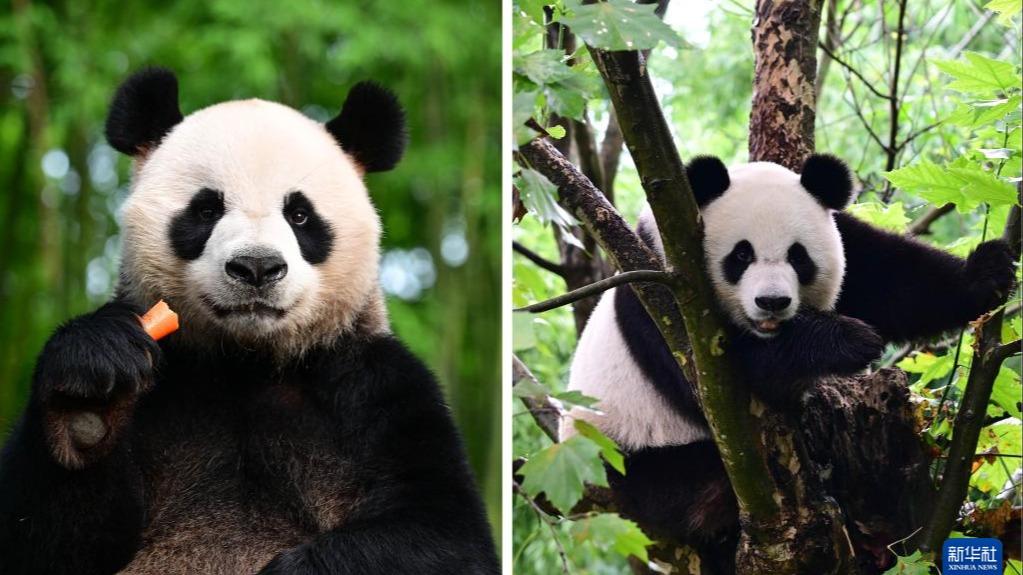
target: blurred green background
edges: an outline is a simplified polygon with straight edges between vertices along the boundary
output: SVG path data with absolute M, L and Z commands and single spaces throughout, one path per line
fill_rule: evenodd
M 13 0 L 0 15 L 0 440 L 4 438 L 25 404 L 34 359 L 56 324 L 104 303 L 114 288 L 119 250 L 117 211 L 128 191 L 130 161 L 108 147 L 102 134 L 107 104 L 118 83 L 138 67 L 159 64 L 178 72 L 184 114 L 227 99 L 255 97 L 286 103 L 321 121 L 334 116 L 354 82 L 370 78 L 396 91 L 407 109 L 411 140 L 404 161 L 392 172 L 370 176 L 368 186 L 386 227 L 381 275 L 395 331 L 439 374 L 466 441 L 471 462 L 481 484 L 498 542 L 500 522 L 500 195 L 501 3 L 435 0 L 428 2 L 370 2 L 189 0 L 167 3 Z

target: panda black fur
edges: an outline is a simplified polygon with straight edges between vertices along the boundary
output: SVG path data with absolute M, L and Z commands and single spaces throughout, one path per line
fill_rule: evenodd
M 71 320 L 56 331 L 38 358 L 29 405 L 0 458 L 0 570 L 1 574 L 210 573 L 498 573 L 498 565 L 484 511 L 453 422 L 432 373 L 390 334 L 377 278 L 379 222 L 362 181 L 363 172 L 390 169 L 401 156 L 405 141 L 403 113 L 392 93 L 367 82 L 354 87 L 337 118 L 323 126 L 279 104 L 253 100 L 219 104 L 183 118 L 177 106 L 177 79 L 165 69 L 147 69 L 126 80 L 114 98 L 106 130 L 111 145 L 136 159 L 132 190 L 124 210 L 124 254 L 116 299 L 94 312 Z M 181 314 L 182 330 L 156 343 L 143 332 L 136 315 L 161 297 Z
M 884 343 L 930 337 L 961 326 L 995 306 L 1013 287 L 1013 257 L 1003 240 L 985 241 L 966 261 L 906 237 L 879 230 L 841 211 L 852 198 L 852 177 L 844 164 L 833 156 L 815 155 L 807 160 L 801 176 L 773 163 L 753 163 L 728 169 L 715 157 L 694 158 L 687 171 L 703 219 L 707 268 L 720 303 L 730 322 L 730 344 L 744 382 L 764 401 L 784 409 L 795 406 L 807 383 L 820 376 L 855 374 L 882 354 Z M 682 373 L 631 288 L 617 288 L 601 297 L 582 335 L 571 367 L 569 388 L 599 399 L 598 412 L 575 409 L 562 422 L 561 437 L 573 434 L 573 418 L 590 419 L 626 451 L 626 476 L 608 470 L 621 509 L 658 535 L 697 544 L 728 565 L 738 532 L 737 504 L 692 387 Z M 640 217 L 637 232 L 663 258 L 664 249 L 649 208 Z

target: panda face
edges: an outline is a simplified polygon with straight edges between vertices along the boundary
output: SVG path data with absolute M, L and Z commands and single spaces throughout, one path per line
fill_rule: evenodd
M 380 224 L 357 165 L 340 147 L 324 126 L 285 106 L 257 100 L 222 103 L 190 115 L 172 129 L 139 166 L 123 214 L 125 254 L 124 270 L 149 298 L 163 297 L 182 314 L 183 331 L 217 332 L 250 344 L 262 342 L 294 342 L 320 330 L 338 327 L 321 323 L 350 323 L 375 294 Z
M 721 305 L 737 325 L 763 337 L 771 337 L 783 322 L 793 317 L 801 306 L 824 310 L 834 308 L 841 286 L 845 264 L 841 238 L 829 209 L 803 187 L 800 176 L 778 165 L 769 163 L 753 163 L 729 169 L 726 181 L 727 189 L 701 208 L 704 223 L 706 259 L 712 281 Z

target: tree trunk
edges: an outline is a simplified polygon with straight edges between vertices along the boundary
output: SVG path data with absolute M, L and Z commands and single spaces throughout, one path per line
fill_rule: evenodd
M 753 90 L 753 102 L 750 119 L 749 160 L 774 162 L 798 172 L 805 160 L 814 150 L 816 55 L 821 12 L 821 0 L 758 0 L 752 34 L 755 59 Z

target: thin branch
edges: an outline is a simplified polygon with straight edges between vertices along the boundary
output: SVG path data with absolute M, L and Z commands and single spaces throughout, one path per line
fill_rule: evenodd
M 885 144 L 873 129 L 868 119 L 864 116 L 854 89 L 850 83 L 848 86 L 848 93 L 850 94 L 852 101 L 852 107 L 855 114 L 870 136 L 881 149 L 887 153 L 887 148 Z
M 549 518 L 546 512 L 531 498 L 517 482 L 513 482 L 513 486 L 516 493 L 526 500 L 540 522 L 548 527 L 556 546 L 560 559 L 563 573 L 569 574 L 570 572 L 568 564 L 567 555 L 553 522 Z
M 911 132 L 901 143 L 896 146 L 896 151 L 898 152 L 903 150 L 904 148 L 918 137 L 941 125 L 942 121 L 938 121 L 927 125 L 927 126 Z
M 890 100 L 890 95 L 884 93 L 879 90 L 869 81 L 855 68 L 835 54 L 824 42 L 819 42 L 818 47 L 832 60 L 857 77 L 868 90 L 878 97 L 886 100 Z
M 971 28 L 958 44 L 952 50 L 948 59 L 953 60 L 957 59 L 980 33 L 983 29 L 995 16 L 996 12 L 986 9 L 983 15 Z
M 930 227 L 934 222 L 955 209 L 954 203 L 947 203 L 941 206 L 936 206 L 931 208 L 922 216 L 911 224 L 907 229 L 907 233 L 911 235 L 923 235 L 930 232 Z
M 527 397 L 520 397 L 523 403 L 542 431 L 554 442 L 558 442 L 558 426 L 561 413 L 560 409 L 548 401 L 543 401 Z M 513 387 L 524 381 L 528 381 L 540 386 L 537 379 L 528 368 L 517 356 L 513 354 L 512 358 L 513 374 Z
M 618 123 L 617 117 L 611 109 L 610 116 L 601 146 L 600 155 L 605 187 L 602 188 L 609 202 L 615 204 L 614 190 L 615 178 L 617 174 L 621 154 L 624 144 L 622 133 Z
M 898 145 L 899 115 L 901 104 L 899 97 L 899 85 L 905 32 L 905 17 L 908 0 L 899 0 L 899 8 L 896 32 L 896 41 L 893 68 L 890 78 L 889 103 L 889 134 L 887 150 L 886 171 L 894 170 L 898 154 L 901 149 Z M 882 198 L 884 203 L 888 203 L 894 192 L 894 187 L 887 180 Z
M 668 284 L 672 281 L 672 277 L 669 273 L 658 270 L 636 270 L 615 275 L 550 299 L 513 310 L 519 312 L 541 313 L 570 304 L 582 299 L 598 295 L 610 289 L 633 282 L 652 282 Z
M 991 360 L 999 364 L 1000 364 L 1006 359 L 1016 354 L 1021 352 L 1021 345 L 1022 341 L 1018 339 L 1016 340 L 999 346 L 989 352 L 989 356 Z
M 543 269 L 560 276 L 563 276 L 564 272 L 563 266 L 550 261 L 516 241 L 513 241 L 513 250 Z

